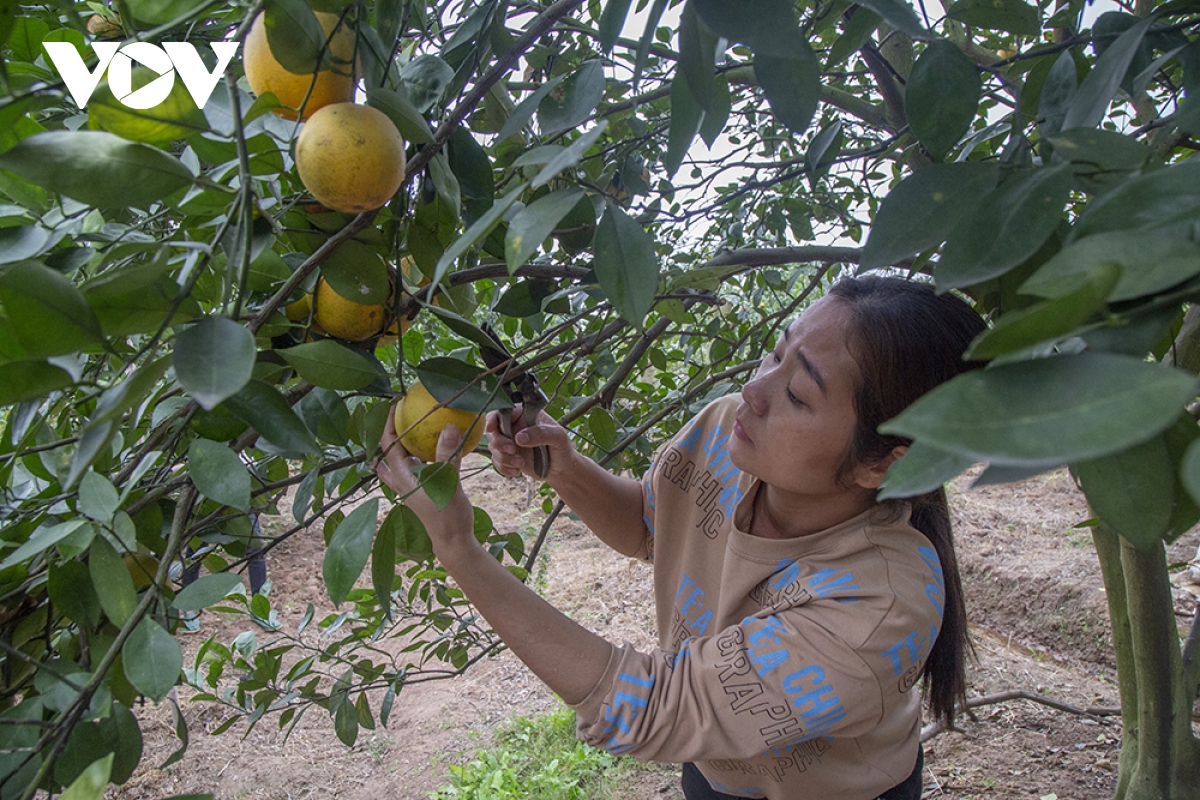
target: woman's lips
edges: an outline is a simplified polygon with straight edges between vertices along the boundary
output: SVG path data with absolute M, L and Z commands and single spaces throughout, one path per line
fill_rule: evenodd
M 733 429 L 734 436 L 738 439 L 746 442 L 753 443 L 753 441 L 745 429 L 740 421 L 735 419 L 735 423 Z

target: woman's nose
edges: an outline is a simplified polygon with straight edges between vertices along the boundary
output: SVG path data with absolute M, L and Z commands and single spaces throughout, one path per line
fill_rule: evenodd
M 743 399 L 755 414 L 760 415 L 764 413 L 766 408 L 766 395 L 764 383 L 764 377 L 760 374 L 745 384 L 742 390 Z

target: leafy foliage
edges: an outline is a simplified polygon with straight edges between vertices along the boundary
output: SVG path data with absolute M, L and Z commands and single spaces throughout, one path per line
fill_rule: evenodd
M 371 461 L 393 397 L 418 377 L 444 400 L 477 410 L 504 404 L 497 382 L 477 366 L 489 321 L 538 377 L 583 452 L 612 468 L 641 473 L 658 443 L 708 400 L 736 389 L 787 318 L 843 271 L 886 269 L 913 272 L 969 296 L 995 323 L 970 351 L 992 367 L 947 384 L 888 425 L 916 442 L 887 476 L 886 495 L 925 493 L 982 459 L 992 481 L 1070 464 L 1099 517 L 1144 553 L 1200 520 L 1194 374 L 1171 346 L 1200 287 L 1196 218 L 1200 208 L 1200 5 L 1182 0 L 1087 19 L 1084 0 L 974 2 L 914 7 L 904 0 L 811 3 L 786 0 L 510 3 L 505 0 L 269 0 L 266 4 L 118 1 L 0 5 L 0 717 L 0 798 L 30 798 L 38 788 L 89 797 L 132 774 L 142 751 L 133 705 L 184 681 L 252 726 L 269 717 L 286 730 L 306 713 L 329 713 L 343 742 L 386 719 L 405 686 L 458 674 L 499 645 L 433 561 L 428 537 L 400 497 L 379 525 Z M 94 69 L 97 43 L 188 41 L 206 58 L 212 44 L 241 40 L 264 7 L 270 47 L 291 70 L 353 70 L 364 101 L 388 115 L 409 144 L 406 183 L 383 209 L 350 217 L 315 204 L 296 174 L 292 147 L 300 124 L 272 114 L 278 99 L 248 94 L 238 58 L 200 110 L 180 90 L 147 112 L 124 107 L 109 74 L 83 110 L 56 71 L 45 45 L 68 41 Z M 189 665 L 172 637 L 182 614 L 210 607 L 270 620 L 270 597 L 246 595 L 237 576 L 254 541 L 247 511 L 274 514 L 289 492 L 292 519 L 267 531 L 265 545 L 321 529 L 329 546 L 322 577 L 337 612 L 292 629 L 205 643 Z M 339 342 L 324 334 L 308 301 L 320 276 L 338 291 L 387 308 L 388 325 L 363 342 Z M 534 566 L 538 548 L 477 512 L 476 536 L 521 576 Z M 354 64 L 333 63 L 314 11 L 339 14 L 355 40 Z M 170 565 L 201 560 L 211 575 L 179 592 Z M 423 470 L 435 491 L 452 491 L 446 471 Z M 543 489 L 547 518 L 562 510 Z

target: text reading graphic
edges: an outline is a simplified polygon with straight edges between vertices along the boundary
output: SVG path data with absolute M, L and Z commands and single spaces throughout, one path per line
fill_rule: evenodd
M 143 110 L 153 108 L 166 100 L 174 86 L 175 74 L 179 75 L 198 107 L 202 109 L 240 45 L 236 42 L 218 42 L 210 44 L 217 59 L 215 67 L 210 72 L 193 44 L 184 42 L 164 42 L 161 46 L 145 42 L 133 42 L 122 45 L 117 42 L 94 42 L 93 48 L 98 60 L 94 69 L 89 71 L 78 49 L 70 42 L 43 42 L 45 50 L 75 102 L 81 109 L 85 108 L 106 70 L 113 95 L 127 108 Z M 132 85 L 132 69 L 134 60 L 161 76 L 135 91 Z

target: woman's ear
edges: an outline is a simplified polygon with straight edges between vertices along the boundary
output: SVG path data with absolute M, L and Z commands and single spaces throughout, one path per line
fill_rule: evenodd
M 888 468 L 907 452 L 908 446 L 902 445 L 893 448 L 889 454 L 882 459 L 870 465 L 863 465 L 857 468 L 855 476 L 855 481 L 860 487 L 874 491 L 878 489 Z

